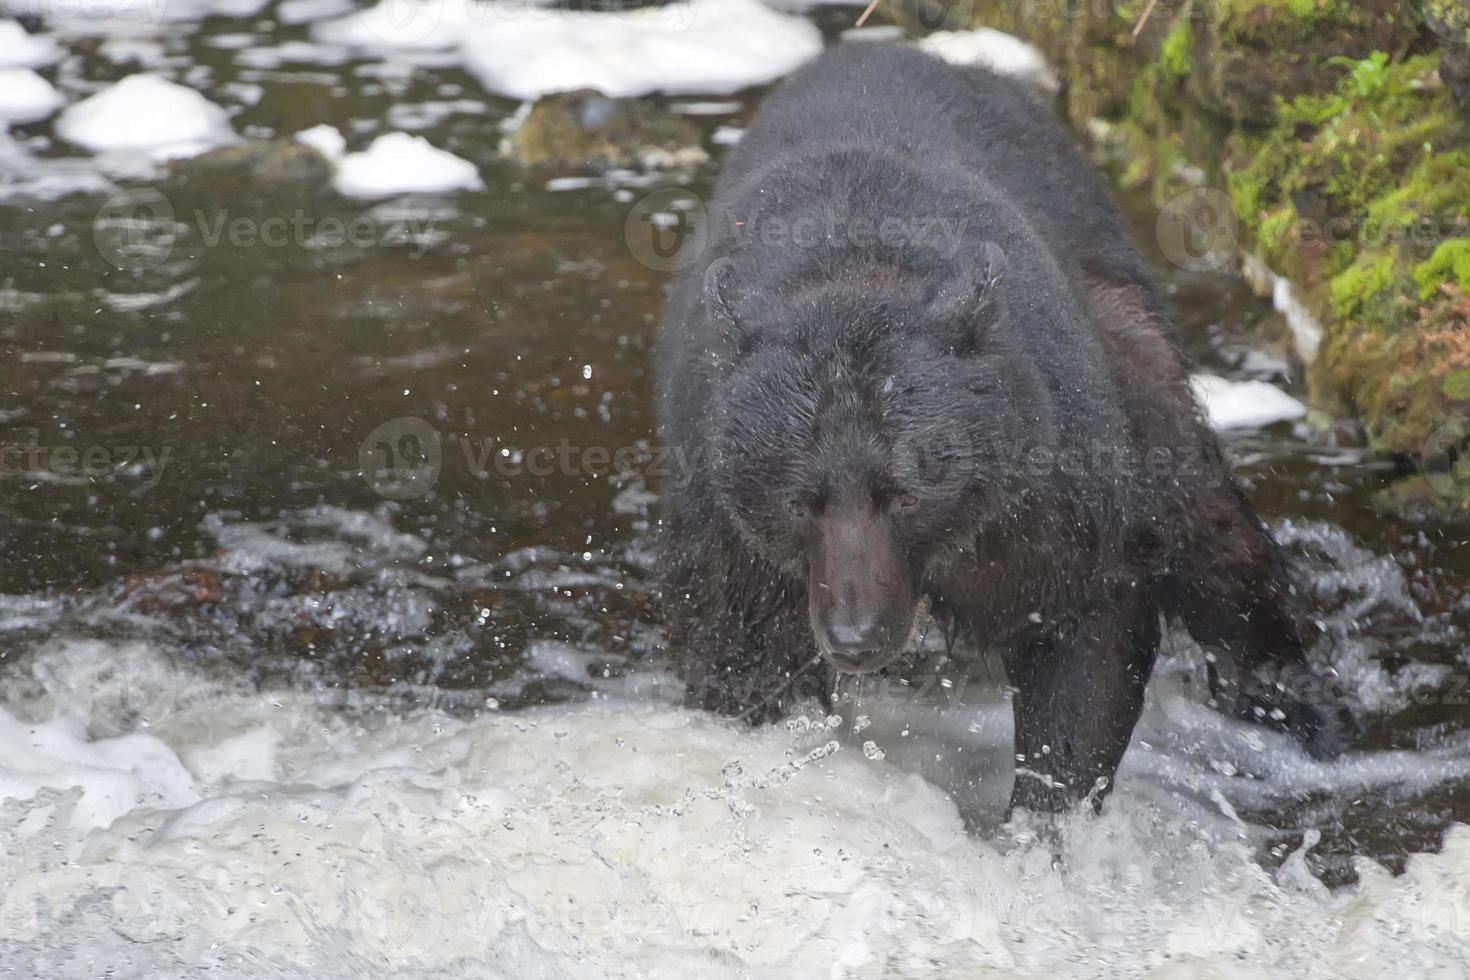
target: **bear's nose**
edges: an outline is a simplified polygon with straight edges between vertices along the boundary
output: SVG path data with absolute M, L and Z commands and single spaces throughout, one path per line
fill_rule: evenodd
M 838 621 L 829 622 L 824 630 L 827 649 L 832 653 L 852 657 L 876 651 L 882 647 L 882 627 L 875 619 L 864 622 Z

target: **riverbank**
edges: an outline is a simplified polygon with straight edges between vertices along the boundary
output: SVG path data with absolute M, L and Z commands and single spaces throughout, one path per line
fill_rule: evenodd
M 1160 210 L 1160 246 L 1185 268 L 1238 268 L 1288 316 L 1291 345 L 1306 366 L 1313 405 L 1321 419 L 1355 419 L 1372 450 L 1424 465 L 1429 477 L 1420 495 L 1462 512 L 1470 506 L 1470 481 L 1455 469 L 1452 447 L 1463 444 L 1470 405 L 1470 144 L 1455 93 L 1467 96 L 1459 65 L 1470 17 L 1458 3 L 1431 4 L 1430 18 L 1386 0 L 1160 0 L 1145 17 L 1146 0 L 1057 3 L 973 0 L 966 21 L 1012 32 L 1042 48 L 1058 72 L 1063 110 L 1100 151 L 1117 159 L 1125 187 L 1147 187 Z M 935 19 L 911 4 L 897 15 L 909 30 L 934 26 Z

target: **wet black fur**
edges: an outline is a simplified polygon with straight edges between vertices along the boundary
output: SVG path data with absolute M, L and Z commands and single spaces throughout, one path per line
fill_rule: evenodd
M 1298 687 L 1309 676 L 1291 607 L 1293 592 L 1276 546 L 1225 470 L 1219 444 L 1201 420 L 1164 302 L 1098 177 L 1045 107 L 1021 86 L 978 69 L 960 69 L 896 44 L 845 43 L 777 89 L 728 160 L 709 214 L 709 239 L 699 260 L 676 277 L 659 344 L 660 432 L 676 463 L 664 499 L 663 559 L 674 638 L 687 660 L 690 703 L 724 713 L 769 720 L 797 697 L 827 694 L 833 681 L 817 654 L 806 612 L 804 566 L 811 511 L 867 496 L 883 509 L 899 494 L 919 503 L 884 510 L 937 615 L 1002 655 L 1016 695 L 1018 778 L 1012 804 L 1055 811 L 1109 783 L 1138 717 L 1165 616 L 1228 657 L 1242 683 L 1225 697 L 1239 712 L 1291 730 L 1320 754 L 1340 749 L 1348 716 Z M 827 235 L 861 217 L 906 223 L 886 242 Z M 790 233 L 805 216 L 821 229 L 793 245 Z M 951 240 L 931 223 L 943 217 L 964 225 Z

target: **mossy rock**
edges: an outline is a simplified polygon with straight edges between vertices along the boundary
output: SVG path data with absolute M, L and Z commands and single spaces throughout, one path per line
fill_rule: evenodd
M 1383 452 L 1418 457 L 1427 439 L 1444 420 L 1470 410 L 1456 372 L 1470 368 L 1470 310 L 1465 291 L 1470 285 L 1470 162 L 1465 129 L 1436 74 L 1433 54 L 1395 61 L 1381 54 L 1355 62 L 1334 62 L 1341 78 L 1334 90 L 1280 102 L 1276 126 L 1262 132 L 1236 131 L 1227 146 L 1226 175 L 1234 207 L 1249 237 L 1272 267 L 1302 287 L 1325 325 L 1322 362 L 1313 374 L 1362 419 L 1372 445 Z
M 512 157 L 525 165 L 564 170 L 619 168 L 692 169 L 708 160 L 699 129 L 684 117 L 637 99 L 613 99 L 595 92 L 578 92 L 550 96 L 536 103 L 528 117 L 509 138 L 507 149 Z
M 1424 0 L 1424 14 L 1426 26 L 1436 37 L 1441 56 L 1441 73 L 1463 115 L 1470 116 L 1470 0 Z
M 1470 472 L 1454 472 L 1453 467 L 1470 465 L 1470 459 L 1434 461 L 1428 475 L 1423 472 L 1397 479 L 1373 495 L 1373 506 L 1387 516 L 1416 523 L 1447 523 L 1464 526 L 1470 524 L 1470 481 Z
M 1005 0 L 975 0 L 970 23 L 1010 31 L 1042 48 L 1063 82 L 1066 112 L 1079 129 L 1106 134 L 1107 150 L 1120 153 L 1124 183 L 1148 187 L 1159 204 L 1200 183 L 1227 190 L 1240 227 L 1241 248 L 1293 283 L 1296 296 L 1322 327 L 1322 342 L 1304 355 L 1315 408 L 1353 413 L 1373 446 L 1382 452 L 1418 458 L 1444 420 L 1470 414 L 1470 153 L 1470 136 L 1456 104 L 1456 66 L 1439 56 L 1447 35 L 1470 51 L 1468 0 L 1428 0 L 1428 13 L 1393 0 L 1161 0 L 1143 22 L 1144 4 L 1019 4 Z M 903 13 L 924 0 L 906 0 L 895 19 L 913 31 L 916 20 Z
M 170 178 L 186 185 L 202 185 L 228 192 L 261 193 L 275 195 L 285 192 L 311 196 L 324 189 L 332 177 L 332 165 L 314 148 L 292 140 L 275 139 L 271 140 L 252 140 L 212 150 L 198 156 L 173 162 L 170 168 Z

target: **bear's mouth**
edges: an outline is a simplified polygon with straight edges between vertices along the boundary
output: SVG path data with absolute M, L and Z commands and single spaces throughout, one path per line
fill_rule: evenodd
M 927 621 L 930 604 L 926 595 L 913 604 L 907 628 L 897 632 L 893 642 L 889 642 L 886 634 L 879 645 L 866 649 L 849 649 L 835 648 L 829 643 L 823 630 L 814 619 L 812 626 L 821 657 L 839 673 L 860 674 L 876 672 L 903 659 L 917 647 L 922 630 L 922 625 Z

